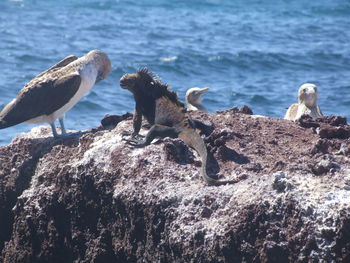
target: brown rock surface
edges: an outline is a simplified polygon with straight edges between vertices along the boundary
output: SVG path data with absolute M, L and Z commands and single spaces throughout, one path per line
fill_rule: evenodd
M 322 262 L 350 262 L 350 139 L 346 137 L 325 137 L 317 131 L 321 127 L 348 130 L 349 126 L 340 118 L 311 121 L 305 120 L 303 125 L 285 120 L 238 113 L 229 110 L 214 114 L 191 112 L 192 117 L 213 126 L 214 130 L 204 138 L 212 157 L 208 169 L 208 174 L 223 179 L 236 179 L 238 184 L 215 187 L 206 185 L 199 176 L 200 162 L 197 154 L 177 139 L 163 139 L 141 149 L 134 149 L 125 144 L 120 135 L 123 130 L 131 130 L 131 121 L 128 116 L 120 117 L 107 116 L 104 126 L 87 132 L 56 140 L 50 137 L 50 129 L 43 127 L 34 128 L 30 133 L 17 136 L 10 145 L 0 147 L 0 255 L 0 262 Z

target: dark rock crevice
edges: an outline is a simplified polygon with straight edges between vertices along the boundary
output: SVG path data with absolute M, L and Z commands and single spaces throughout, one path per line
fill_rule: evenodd
M 24 190 L 28 188 L 31 180 L 35 172 L 38 161 L 43 155 L 49 152 L 52 147 L 48 147 L 42 151 L 43 147 L 48 144 L 46 142 L 35 145 L 28 145 L 31 147 L 21 149 L 20 144 L 27 146 L 25 142 L 19 142 L 19 145 L 14 145 L 16 148 L 13 155 L 8 155 L 4 152 L 0 154 L 2 157 L 1 170 L 0 192 L 1 190 L 0 197 L 0 250 L 3 250 L 4 243 L 10 239 L 12 231 L 13 219 L 14 216 L 12 210 L 16 203 L 18 196 L 20 196 Z
M 36 139 L 19 139 L 19 141 L 12 144 L 12 150 L 9 155 L 2 146 L 0 149 L 1 162 L 0 167 L 0 229 L 0 252 L 4 247 L 4 243 L 10 240 L 13 230 L 14 216 L 13 209 L 17 202 L 18 197 L 21 196 L 24 191 L 29 188 L 30 183 L 36 171 L 37 165 L 40 159 L 47 154 L 51 152 L 54 147 L 60 145 L 68 147 L 78 146 L 80 134 L 75 135 L 60 139 L 55 139 L 51 137 Z

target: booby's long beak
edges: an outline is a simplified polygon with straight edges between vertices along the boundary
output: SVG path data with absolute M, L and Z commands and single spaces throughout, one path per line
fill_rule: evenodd
M 318 91 L 317 93 L 317 88 L 312 86 L 313 87 L 307 87 L 303 89 L 302 94 L 299 99 L 299 102 L 303 102 L 306 106 L 311 107 L 316 105 L 317 103 L 317 97 Z
M 99 71 L 97 76 L 96 79 L 95 84 L 100 81 L 104 79 L 103 77 L 104 73 L 105 72 Z
M 210 88 L 201 88 L 198 92 L 198 94 L 202 95 L 202 94 L 206 93 L 209 89 Z

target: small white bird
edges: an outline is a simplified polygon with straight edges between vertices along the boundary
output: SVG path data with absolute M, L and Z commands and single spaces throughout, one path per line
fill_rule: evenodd
M 192 110 L 198 110 L 206 112 L 207 111 L 205 107 L 201 104 L 201 95 L 205 93 L 210 89 L 208 88 L 201 88 L 195 87 L 187 90 L 185 97 L 187 106 L 187 109 Z
M 111 63 L 108 57 L 104 52 L 97 50 L 93 50 L 80 58 L 73 55 L 68 56 L 47 70 L 41 73 L 28 83 L 24 87 L 18 94 L 16 98 L 6 105 L 0 113 L 0 129 L 2 129 L 25 122 L 30 123 L 37 123 L 48 122 L 51 126 L 54 137 L 58 136 L 54 123 L 58 118 L 61 126 L 62 135 L 66 134 L 64 123 L 65 112 L 69 110 L 99 81 L 107 77 L 111 71 Z
M 298 104 L 292 104 L 288 109 L 285 115 L 284 119 L 289 120 L 293 120 L 293 121 L 297 120 L 303 115 L 309 115 L 313 118 L 316 118 L 324 116 L 323 115 L 321 111 L 319 106 L 317 104 L 318 91 L 316 85 L 311 83 L 306 83 L 302 85 L 301 85 L 298 91 Z

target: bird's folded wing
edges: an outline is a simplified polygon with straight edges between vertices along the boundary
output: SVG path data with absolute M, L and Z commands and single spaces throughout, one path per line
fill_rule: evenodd
M 43 76 L 44 74 L 59 68 L 66 66 L 72 62 L 78 59 L 79 58 L 74 55 L 69 55 L 57 63 L 55 64 L 45 71 L 40 73 L 40 74 L 35 77 L 36 78 Z
M 297 114 L 298 108 L 298 104 L 292 104 L 288 109 L 285 115 L 284 119 L 291 120 L 295 120 Z
M 39 82 L 32 86 L 25 87 L 18 95 L 14 102 L 10 105 L 5 107 L 3 111 L 0 114 L 0 120 L 2 123 L 1 128 L 4 128 L 18 124 L 43 115 L 49 115 L 56 111 L 69 102 L 69 101 L 78 90 L 81 83 L 81 77 L 77 74 L 73 74 L 65 76 L 56 79 L 46 79 L 45 81 Z

